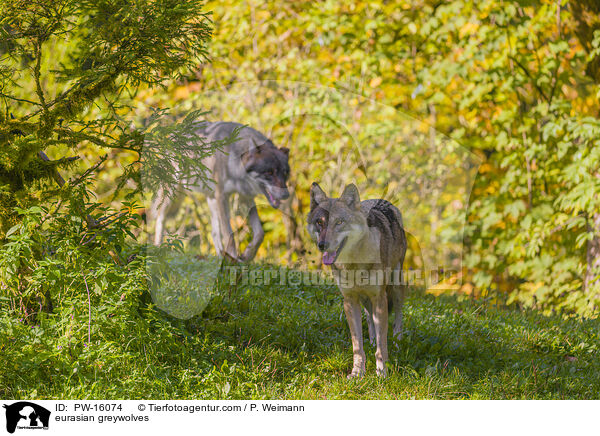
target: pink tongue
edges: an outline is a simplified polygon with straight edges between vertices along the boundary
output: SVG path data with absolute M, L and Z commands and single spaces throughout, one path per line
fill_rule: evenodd
M 279 205 L 279 201 L 274 198 L 271 194 L 271 193 L 267 191 L 268 198 L 273 206 L 277 208 Z
M 332 253 L 328 252 L 324 252 L 322 258 L 322 260 L 325 265 L 329 265 L 333 264 L 335 260 L 336 254 L 335 252 Z

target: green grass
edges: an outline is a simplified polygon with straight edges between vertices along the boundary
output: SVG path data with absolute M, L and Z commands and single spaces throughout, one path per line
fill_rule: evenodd
M 95 341 L 88 347 L 77 344 L 56 352 L 46 349 L 52 342 L 43 340 L 51 331 L 32 329 L 31 337 L 25 337 L 16 326 L 5 321 L 1 344 L 3 373 L 0 377 L 0 396 L 7 398 L 168 399 L 579 399 L 600 399 L 599 321 L 568 319 L 493 307 L 483 302 L 459 301 L 455 298 L 411 293 L 405 304 L 405 333 L 401 341 L 390 343 L 389 377 L 382 379 L 375 375 L 373 347 L 366 343 L 367 374 L 363 379 L 346 380 L 351 364 L 350 340 L 338 290 L 332 286 L 311 287 L 270 285 L 259 287 L 242 287 L 214 298 L 202 316 L 188 321 L 176 320 L 154 310 L 140 309 L 140 318 L 121 328 L 120 339 L 101 334 L 112 326 L 109 318 L 94 331 Z M 40 337 L 37 343 L 30 343 L 36 335 Z

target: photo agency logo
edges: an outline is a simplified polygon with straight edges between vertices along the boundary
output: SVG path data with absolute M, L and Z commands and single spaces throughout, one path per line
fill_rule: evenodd
M 423 121 L 390 106 L 349 91 L 296 82 L 268 81 L 232 84 L 225 88 L 197 93 L 169 115 L 179 121 L 160 123 L 156 117 L 149 117 L 141 178 L 144 187 L 148 250 L 147 265 L 154 304 L 174 317 L 187 319 L 202 312 L 223 283 L 229 291 L 239 285 L 262 285 L 273 283 L 290 286 L 339 285 L 399 285 L 439 292 L 461 291 L 463 266 L 463 238 L 472 185 L 481 160 L 459 144 Z M 381 268 L 344 268 L 344 264 L 378 264 Z M 196 143 L 181 156 L 176 144 Z M 321 200 L 310 190 L 314 183 L 322 190 Z M 309 213 L 318 202 L 323 216 Z M 217 143 L 220 151 L 210 152 L 208 143 Z M 172 133 L 178 123 L 183 135 Z M 349 186 L 353 195 L 343 196 Z M 357 242 L 369 239 L 368 247 Z M 190 120 L 200 114 L 196 125 Z M 391 252 L 394 265 L 388 265 Z
M 6 419 L 6 429 L 10 434 L 14 433 L 16 429 L 34 430 L 39 429 L 48 430 L 50 417 L 51 412 L 45 408 L 32 402 L 21 401 L 8 405 L 4 404 Z

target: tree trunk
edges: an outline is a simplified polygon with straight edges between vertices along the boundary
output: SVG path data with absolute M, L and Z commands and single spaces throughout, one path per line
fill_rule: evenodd
M 294 252 L 300 257 L 303 245 L 301 235 L 302 230 L 298 223 L 298 216 L 302 216 L 303 213 L 301 201 L 295 194 L 296 190 L 295 184 L 289 183 L 290 199 L 282 205 L 283 219 L 284 225 L 286 229 L 286 241 L 288 249 L 286 255 L 288 263 L 292 263 Z
M 593 232 L 594 236 L 587 244 L 587 250 L 586 257 L 587 263 L 586 272 L 584 280 L 584 289 L 588 295 L 600 293 L 600 212 L 596 212 L 588 221 L 588 230 Z
M 600 29 L 600 2 L 597 0 L 574 0 L 569 3 L 572 14 L 576 22 L 575 33 L 581 44 L 588 53 L 593 49 L 592 44 L 594 32 Z M 586 72 L 596 83 L 600 82 L 600 56 L 596 56 L 591 59 L 586 67 Z
M 592 44 L 594 37 L 594 32 L 600 30 L 600 2 L 597 0 L 573 0 L 569 3 L 572 14 L 576 22 L 575 33 L 581 44 L 589 54 L 593 48 Z M 584 289 L 588 295 L 591 295 L 600 293 L 600 212 L 596 211 L 591 217 L 588 217 L 588 231 L 593 232 L 593 238 L 588 242 L 586 256 L 587 265 L 584 280 Z M 586 72 L 596 83 L 600 83 L 600 56 L 595 56 L 588 63 L 586 67 Z M 600 178 L 600 173 L 595 175 Z

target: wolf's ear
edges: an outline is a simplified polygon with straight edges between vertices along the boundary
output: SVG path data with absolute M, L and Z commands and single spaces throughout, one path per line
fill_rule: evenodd
M 242 162 L 245 166 L 247 164 L 249 160 L 255 158 L 261 153 L 262 149 L 262 144 L 257 144 L 255 140 L 251 138 L 251 144 L 246 151 L 242 152 L 240 156 Z
M 345 188 L 340 198 L 342 200 L 352 209 L 358 209 L 360 205 L 360 198 L 359 193 L 357 187 L 353 184 L 348 184 Z
M 253 156 L 260 154 L 263 150 L 266 143 L 258 144 L 257 143 L 254 139 L 252 139 L 252 143 L 248 150 L 248 153 Z
M 318 206 L 319 203 L 326 199 L 326 195 L 324 192 L 316 182 L 313 182 L 310 189 L 310 209 L 311 211 Z

